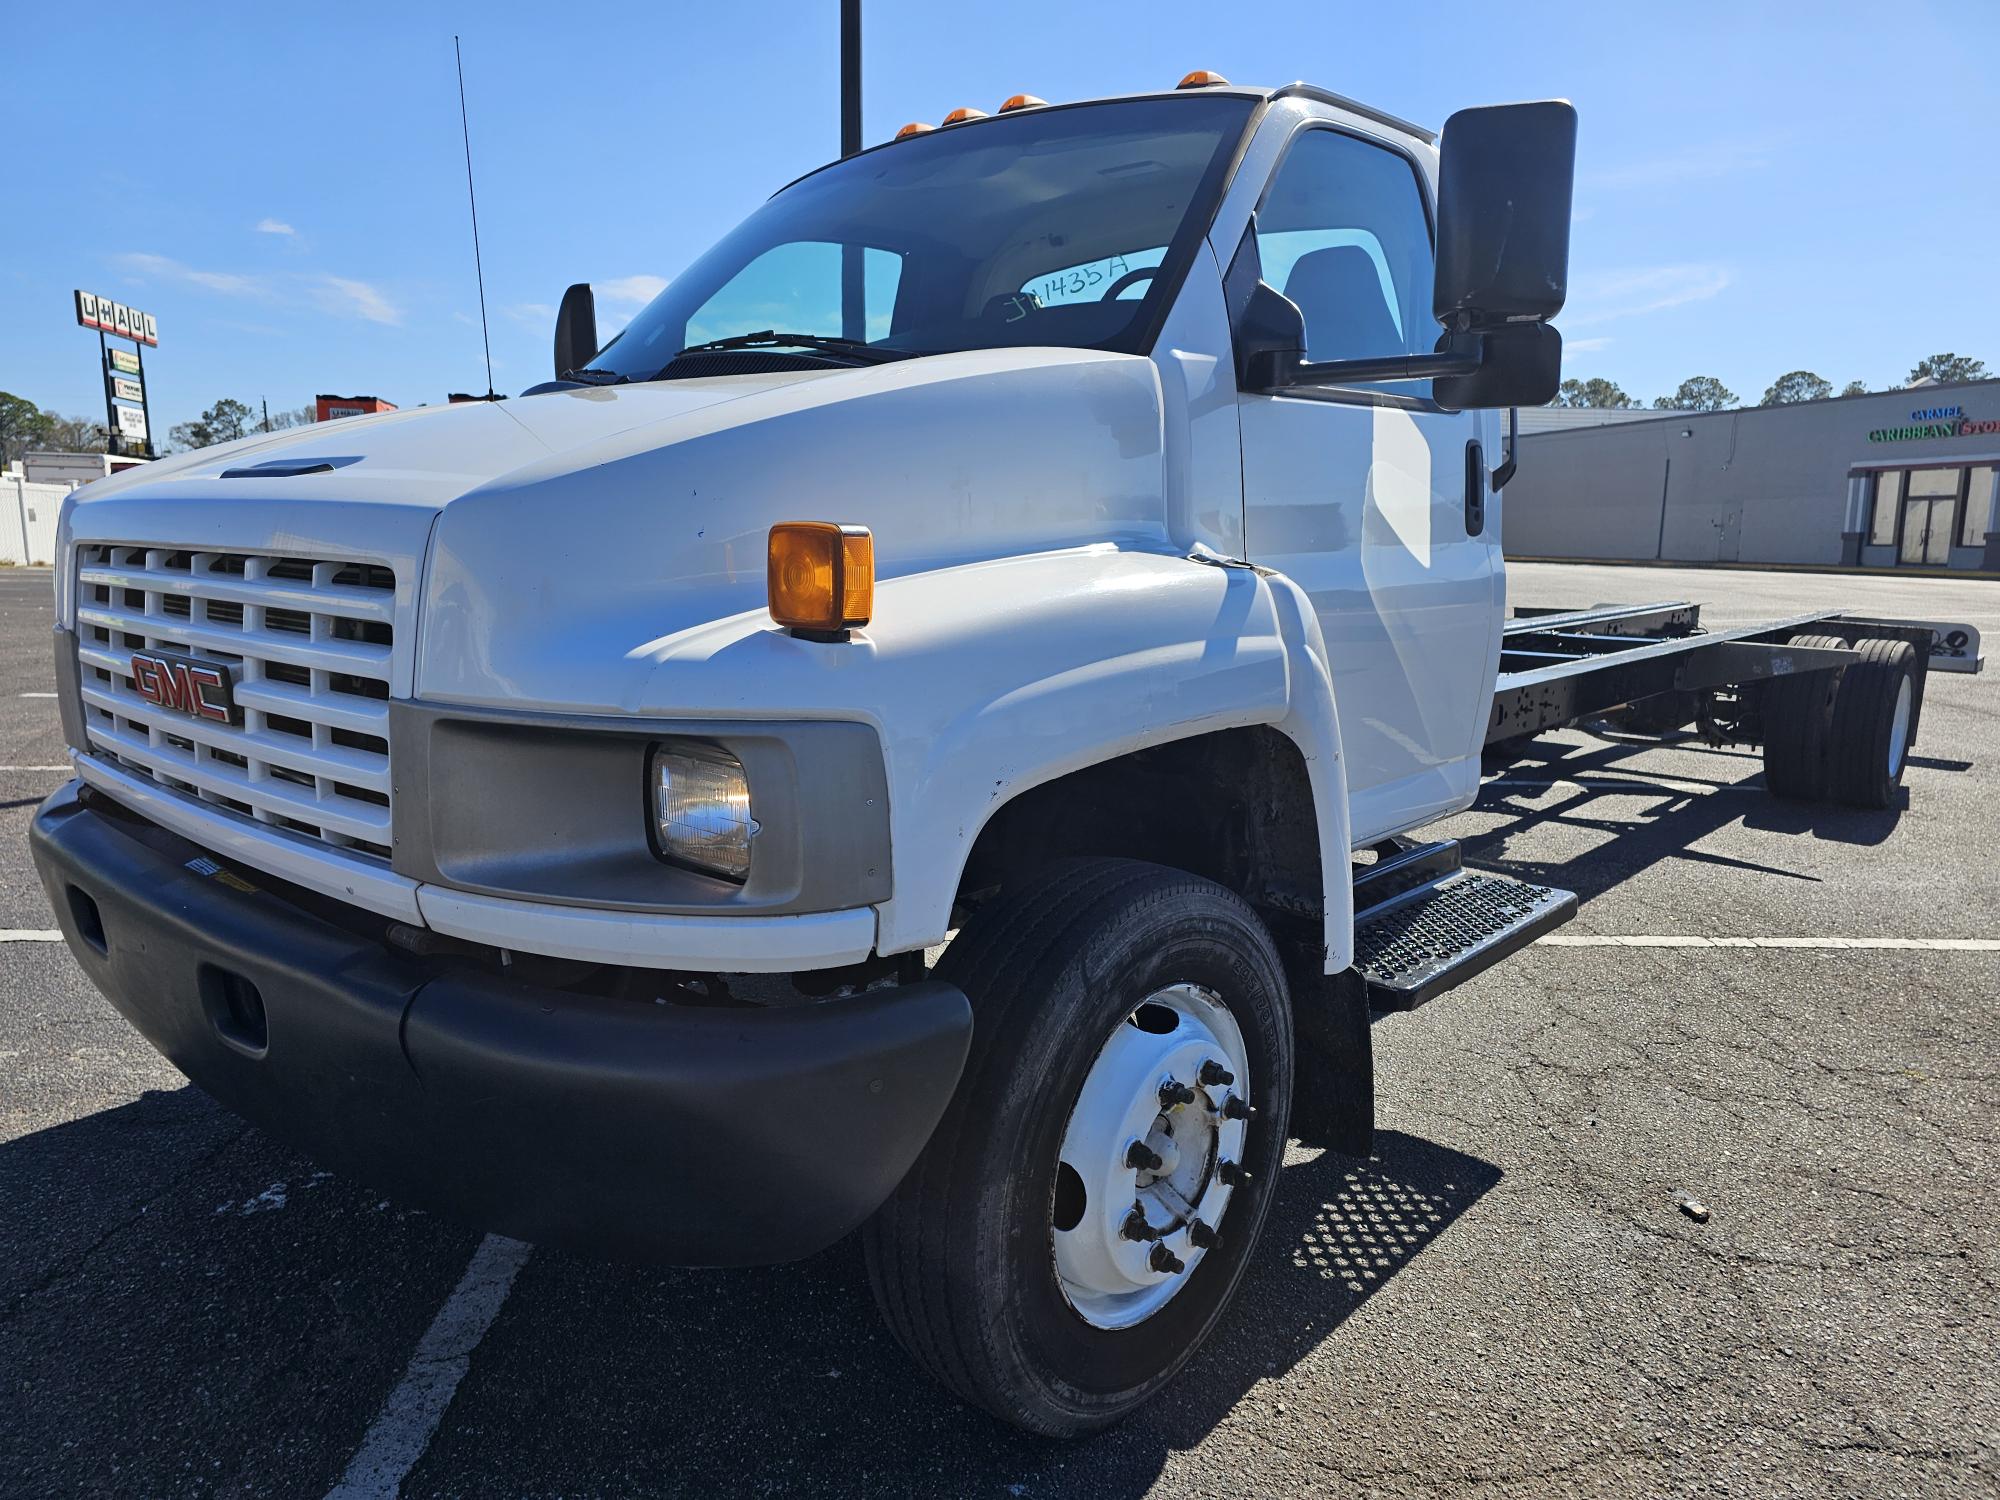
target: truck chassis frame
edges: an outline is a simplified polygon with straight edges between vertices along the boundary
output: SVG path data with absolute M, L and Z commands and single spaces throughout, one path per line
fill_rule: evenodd
M 1852 647 L 1862 639 L 1897 638 L 1912 644 L 1917 656 L 1910 739 L 1916 741 L 1928 672 L 1933 665 L 1977 672 L 1984 665 L 1975 648 L 1970 658 L 1933 658 L 1936 630 L 1929 624 L 1831 610 L 1717 631 L 1702 630 L 1698 603 L 1672 601 L 1641 605 L 1605 605 L 1579 610 L 1519 609 L 1503 628 L 1503 642 L 1486 742 L 1489 747 L 1602 716 L 1612 710 L 1669 694 L 1707 694 L 1732 690 L 1747 709 L 1721 737 L 1744 743 L 1762 742 L 1755 701 L 1763 683 L 1795 673 L 1839 669 L 1856 660 Z M 1797 646 L 1790 639 L 1799 634 L 1839 637 L 1846 649 Z
M 1521 743 L 1544 731 L 1616 715 L 1622 728 L 1652 737 L 1694 724 L 1711 744 L 1767 741 L 1766 700 L 1776 684 L 1803 674 L 1841 672 L 1867 660 L 1863 645 L 1890 639 L 1912 646 L 1906 738 L 1890 755 L 1900 757 L 1915 740 L 1930 667 L 1977 672 L 1982 665 L 1974 629 L 1829 611 L 1714 631 L 1702 630 L 1699 606 L 1684 600 L 1572 610 L 1522 610 L 1506 623 L 1486 740 L 1489 756 L 1504 761 Z M 1383 840 L 1352 870 L 1357 972 L 1365 987 L 1366 1012 L 1412 1009 L 1446 992 L 1572 917 L 1579 906 L 1575 894 L 1465 867 L 1456 841 Z M 1344 1034 L 1315 1022 L 1315 1042 L 1356 1080 L 1364 1077 L 1365 1028 L 1354 1011 Z

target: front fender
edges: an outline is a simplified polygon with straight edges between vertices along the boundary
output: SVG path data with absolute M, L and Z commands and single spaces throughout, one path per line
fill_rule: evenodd
M 1296 744 L 1309 772 L 1325 872 L 1328 972 L 1346 967 L 1351 957 L 1347 798 L 1332 685 L 1315 616 L 1296 585 L 1280 575 L 1103 545 L 908 574 L 878 584 L 873 623 L 840 646 L 800 641 L 770 626 L 767 617 L 737 616 L 654 642 L 647 699 L 685 714 L 867 718 L 883 737 L 891 808 L 893 896 L 878 908 L 878 950 L 914 951 L 944 939 L 960 875 L 979 832 L 998 807 L 1032 787 L 1095 763 L 1192 735 L 1255 725 L 1272 725 Z

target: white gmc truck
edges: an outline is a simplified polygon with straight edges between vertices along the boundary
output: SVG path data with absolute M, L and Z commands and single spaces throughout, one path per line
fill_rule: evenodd
M 1462 111 L 1433 133 L 1318 88 L 1246 89 L 1202 73 L 1158 94 L 957 114 L 809 174 L 772 196 L 600 349 L 587 286 L 564 298 L 554 380 L 509 401 L 411 410 L 252 438 L 88 485 L 62 514 L 55 653 L 73 780 L 36 815 L 34 857 L 82 969 L 160 1052 L 214 1097 L 338 1170 L 490 1231 L 680 1264 L 730 1265 L 802 1258 L 859 1229 L 881 1311 L 914 1358 L 951 1389 L 1032 1432 L 1073 1435 L 1115 1421 L 1168 1381 L 1217 1323 L 1255 1250 L 1284 1158 L 1300 1043 L 1324 1057 L 1306 1091 L 1334 1146 L 1365 1153 L 1371 1128 L 1370 1013 L 1428 1000 L 1568 916 L 1574 897 L 1460 867 L 1455 846 L 1408 836 L 1475 799 L 1483 752 L 1589 715 L 1764 744 L 1772 790 L 1879 806 L 1896 792 L 1931 659 L 1929 627 L 1832 616 L 1710 635 L 1678 604 L 1507 620 L 1497 493 L 1512 465 L 1497 412 L 1550 399 L 1558 382 L 1576 117 L 1561 101 Z

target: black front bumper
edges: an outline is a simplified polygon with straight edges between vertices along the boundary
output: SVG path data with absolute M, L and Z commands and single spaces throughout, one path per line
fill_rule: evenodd
M 35 861 L 70 946 L 87 975 L 164 1056 L 220 1102 L 331 1167 L 407 1201 L 516 1238 L 686 1265 L 737 1265 L 792 1260 L 821 1250 L 860 1224 L 892 1191 L 928 1138 L 955 1088 L 971 1033 L 970 1005 L 955 987 L 930 981 L 812 1005 L 758 1009 L 665 1006 L 527 986 L 469 966 L 443 971 L 307 909 L 301 903 L 71 784 L 42 805 L 30 834 Z

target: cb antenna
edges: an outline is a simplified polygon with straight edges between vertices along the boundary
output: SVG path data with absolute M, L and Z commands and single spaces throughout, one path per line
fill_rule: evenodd
M 468 184 L 468 193 L 475 253 L 475 267 L 478 283 L 482 336 L 488 380 L 487 400 L 498 399 L 493 386 L 490 347 L 477 222 L 477 215 L 463 77 L 462 54 L 459 37 L 454 34 L 454 50 L 457 70 Z

